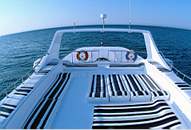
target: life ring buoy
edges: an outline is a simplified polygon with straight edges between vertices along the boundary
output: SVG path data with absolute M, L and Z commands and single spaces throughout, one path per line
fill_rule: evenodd
M 88 56 L 89 58 L 88 53 L 87 51 L 78 51 L 76 55 L 76 58 L 80 61 L 84 61 L 88 60 Z
M 127 52 L 126 57 L 127 61 L 132 63 L 133 62 L 137 59 L 137 54 L 132 50 L 128 51 Z

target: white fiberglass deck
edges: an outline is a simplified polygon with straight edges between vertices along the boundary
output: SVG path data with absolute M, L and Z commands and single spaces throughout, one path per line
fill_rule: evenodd
M 111 74 L 116 74 L 122 75 L 131 74 L 144 74 L 138 68 L 137 71 L 129 72 L 127 68 L 127 70 L 123 69 L 123 71 L 117 71 L 117 74 L 116 71 L 117 70 L 119 70 L 123 68 L 115 69 L 107 69 L 106 73 L 103 71 L 96 71 L 96 69 L 82 69 L 76 68 L 76 71 L 68 69 L 67 73 L 71 73 L 71 76 L 69 82 L 68 82 L 66 87 L 54 108 L 54 110 L 49 117 L 50 117 L 48 122 L 47 123 L 45 128 L 93 128 L 94 116 L 94 106 L 101 105 L 121 105 L 142 104 L 147 104 L 156 101 L 155 99 L 152 100 L 150 99 L 146 101 L 137 100 L 132 102 L 125 98 L 125 95 L 124 98 L 125 100 L 118 99 L 107 101 L 100 97 L 100 100 L 96 101 L 92 101 L 89 96 L 90 91 L 92 82 L 92 76 L 95 74 L 99 74 L 97 75 L 104 74 L 104 75 Z M 175 126 L 179 126 L 181 128 L 180 126 L 184 127 L 186 125 L 180 121 L 184 119 L 183 118 L 180 113 L 175 115 L 180 118 L 176 120 L 174 120 L 174 124 Z M 170 113 L 174 111 L 174 113 L 177 113 L 175 107 L 169 101 L 171 100 L 164 100 L 164 102 L 169 103 L 169 107 L 171 108 L 170 112 L 168 109 L 167 113 Z M 162 98 L 158 97 L 157 100 L 158 100 L 169 99 L 167 98 Z M 166 127 L 171 124 L 165 124 Z M 149 119 L 152 117 L 152 113 L 151 116 L 147 118 Z M 159 109 L 163 109 L 163 107 L 161 108 L 157 108 Z M 160 116 L 160 112 L 159 115 L 157 116 Z
M 167 128 L 173 126 L 177 128 L 185 128 L 187 127 L 183 120 L 187 120 L 177 108 L 175 104 L 173 105 L 169 96 L 169 93 L 166 95 L 163 90 L 163 95 L 151 93 L 149 89 L 145 90 L 149 93 L 147 95 L 144 90 L 142 95 L 130 93 L 131 91 L 127 89 L 127 81 L 132 88 L 135 93 L 138 92 L 135 88 L 137 86 L 140 90 L 142 86 L 143 87 L 150 87 L 156 83 L 161 90 L 164 89 L 162 84 L 158 84 L 157 78 L 147 79 L 149 78 L 142 78 L 147 75 L 144 71 L 145 67 L 144 65 L 137 67 L 132 68 L 127 67 L 103 68 L 89 67 L 91 68 L 75 67 L 71 68 L 69 67 L 65 68 L 61 75 L 60 72 L 55 75 L 50 84 L 41 96 L 39 96 L 39 101 L 33 103 L 36 104 L 33 109 L 29 103 L 20 107 L 24 108 L 28 108 L 31 114 L 29 116 L 25 115 L 19 115 L 20 118 L 26 118 L 26 121 L 21 123 L 23 128 L 133 128 L 151 128 L 141 126 L 145 123 L 152 124 L 152 118 L 156 116 L 156 120 L 153 121 L 159 125 L 153 126 L 153 128 Z M 100 75 L 105 76 L 105 78 L 111 76 L 112 85 L 115 92 L 115 96 L 108 92 L 110 87 L 107 80 L 105 80 L 106 94 L 106 98 L 102 96 L 96 97 L 90 97 L 91 90 L 93 78 L 94 77 L 98 77 Z M 121 112 L 116 112 L 109 113 L 113 120 L 107 116 L 107 108 L 106 111 L 104 105 L 108 106 L 111 105 L 111 109 L 116 108 Z M 124 94 L 125 91 L 120 87 L 121 94 L 118 95 L 118 91 L 116 86 L 116 82 L 119 85 L 123 84 L 125 89 L 127 90 L 128 94 Z M 41 88 L 43 87 L 38 87 L 30 94 L 29 92 L 28 99 L 24 100 L 27 102 L 32 98 L 35 91 L 42 91 Z M 145 111 L 144 108 L 139 110 L 132 110 L 131 105 L 140 106 L 135 108 L 140 108 L 145 106 L 148 110 Z M 139 120 L 148 119 L 148 121 L 141 121 L 140 126 L 135 126 L 136 122 L 132 118 Z M 115 121 L 127 122 L 123 123 L 119 126 L 115 125 Z M 95 89 L 104 84 L 102 83 L 98 84 L 94 83 Z M 135 113 L 146 113 L 145 116 L 135 115 Z M 93 82 L 103 82 L 103 79 L 99 80 L 95 78 Z M 168 118 L 169 122 L 165 124 L 159 122 L 163 122 Z M 133 117 L 125 116 L 128 114 L 133 114 Z M 130 120 L 133 122 L 131 124 L 126 123 Z M 121 78 L 124 77 L 129 78 L 129 80 L 125 81 L 125 78 Z M 101 111 L 96 109 L 102 107 Z M 10 98 L 18 94 L 13 94 Z M 123 80 L 121 84 L 119 79 Z M 100 92 L 103 92 L 103 86 L 102 88 Z M 9 105 L 14 103 L 8 102 Z M 122 116 L 121 120 L 117 119 Z M 27 86 L 27 83 L 22 86 Z M 161 104 L 160 107 L 156 104 Z M 123 109 L 126 111 L 123 114 Z M 115 75 L 117 79 L 115 82 Z M 157 90 L 152 92 L 159 92 Z M 109 122 L 109 124 L 105 123 L 103 122 Z M 53 86 L 56 82 L 57 85 Z M 154 109 L 151 107 L 157 107 Z M 13 128 L 10 125 L 9 128 Z M 157 114 L 157 110 L 159 113 Z
M 147 58 L 144 59 L 131 50 L 121 47 L 87 47 L 79 48 L 69 54 L 61 60 L 59 57 L 59 49 L 63 33 L 72 31 L 58 31 L 55 35 L 47 54 L 34 62 L 34 73 L 25 81 L 4 98 L 0 103 L 0 128 L 51 128 L 79 128 L 83 129 L 100 128 L 102 129 L 109 128 L 146 129 L 151 128 L 163 129 L 178 128 L 191 128 L 191 103 L 190 99 L 191 95 L 191 87 L 174 73 L 159 53 L 150 32 L 142 30 L 106 29 L 105 32 L 122 32 L 129 33 L 138 32 L 144 35 L 147 53 Z M 93 33 L 100 30 L 93 29 Z M 79 30 L 85 32 L 91 30 Z

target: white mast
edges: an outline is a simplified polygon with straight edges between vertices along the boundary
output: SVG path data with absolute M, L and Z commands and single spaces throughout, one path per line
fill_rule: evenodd
M 104 32 L 105 18 L 106 20 L 107 16 L 106 14 L 100 14 L 100 18 L 102 19 L 102 31 Z
M 131 21 L 132 23 L 131 18 L 131 0 L 127 1 L 130 3 L 128 3 L 129 7 L 129 32 L 131 28 Z

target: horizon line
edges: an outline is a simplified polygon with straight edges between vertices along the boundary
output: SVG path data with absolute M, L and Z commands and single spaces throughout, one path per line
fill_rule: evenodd
M 51 29 L 62 28 L 73 28 L 75 26 L 70 25 L 65 25 L 67 26 L 62 26 L 48 27 L 44 27 L 36 29 L 26 30 L 16 32 L 4 34 L 1 34 L 0 37 L 9 36 L 9 35 L 13 35 L 21 33 L 25 33 L 34 31 L 38 31 Z M 131 24 L 130 26 L 141 26 L 150 27 L 148 26 L 153 27 L 157 27 L 166 28 L 179 29 L 189 31 L 191 31 L 191 28 L 178 27 L 170 26 L 160 25 L 140 24 Z M 77 27 L 81 27 L 96 26 L 102 26 L 102 24 L 81 24 L 79 25 L 75 25 L 76 28 Z M 128 26 L 130 25 L 128 24 L 105 24 L 105 27 L 110 26 Z

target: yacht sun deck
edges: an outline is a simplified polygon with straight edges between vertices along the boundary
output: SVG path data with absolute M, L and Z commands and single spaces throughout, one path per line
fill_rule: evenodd
M 62 36 L 66 33 L 74 32 L 73 30 L 61 30 L 56 32 L 47 54 L 34 62 L 34 72 L 28 78 L 4 98 L 0 103 L 0 128 L 73 128 L 92 129 L 103 128 L 101 129 L 110 128 L 143 129 L 153 128 L 160 129 L 180 128 L 184 129 L 191 128 L 191 103 L 190 99 L 191 93 L 191 89 L 190 85 L 176 75 L 159 52 L 149 31 L 132 29 L 108 29 L 104 29 L 104 33 L 111 32 L 138 33 L 142 33 L 145 40 L 147 54 L 147 58 L 145 59 L 138 55 L 134 51 L 127 48 L 106 46 L 85 47 L 79 48 L 69 54 L 62 59 L 59 59 L 59 52 Z M 100 29 L 79 29 L 74 31 L 77 32 L 100 32 Z

